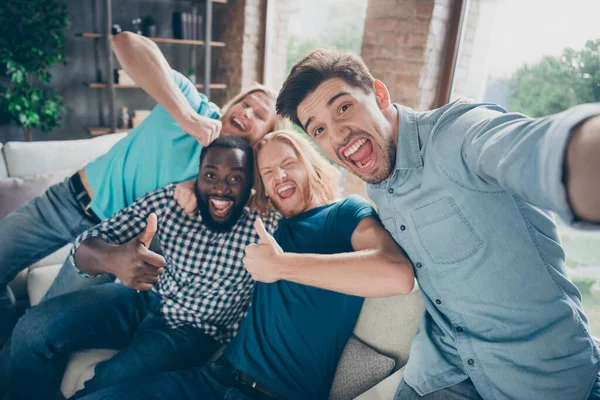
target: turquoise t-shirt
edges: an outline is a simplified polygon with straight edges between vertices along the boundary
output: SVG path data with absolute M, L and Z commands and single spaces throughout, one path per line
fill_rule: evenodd
M 195 138 L 183 132 L 170 114 L 158 104 L 141 124 L 130 131 L 126 137 L 114 145 L 109 152 L 90 162 L 84 169 L 94 195 L 90 207 L 98 217 L 103 220 L 111 217 L 116 213 L 147 193 L 165 186 L 167 184 L 191 179 L 197 176 L 199 169 L 199 156 L 202 148 Z M 200 115 L 215 119 L 220 118 L 220 109 L 214 104 L 209 102 L 206 96 L 200 93 L 190 81 L 180 73 L 173 71 L 173 79 L 185 96 L 189 103 Z
M 355 325 L 363 303 L 363 298 L 344 294 L 286 281 L 279 281 L 271 284 L 256 283 L 252 305 L 235 338 L 226 348 L 225 356 L 234 367 L 243 371 L 288 400 L 327 399 L 334 376 L 338 361 Z M 274 236 L 284 251 L 299 253 L 334 254 L 354 251 L 350 239 L 361 219 L 377 215 L 372 206 L 359 196 L 353 195 L 344 200 L 312 209 L 291 218 L 282 218 Z

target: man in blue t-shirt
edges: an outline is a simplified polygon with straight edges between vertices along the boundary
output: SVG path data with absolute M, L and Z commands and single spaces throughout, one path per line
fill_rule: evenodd
M 224 107 L 222 116 L 217 106 L 212 103 L 184 76 L 172 70 L 156 45 L 145 37 L 124 31 L 113 39 L 114 50 L 121 65 L 134 80 L 159 103 L 148 117 L 107 153 L 92 161 L 64 182 L 53 186 L 44 193 L 0 221 L 0 344 L 10 332 L 15 321 L 14 298 L 7 285 L 21 270 L 72 241 L 83 231 L 110 217 L 147 193 L 171 183 L 189 180 L 198 174 L 198 157 L 203 146 L 207 146 L 220 134 L 242 137 L 252 144 L 269 132 L 285 124 L 284 120 L 276 117 L 274 107 L 275 91 L 258 85 L 240 94 Z M 67 261 L 46 297 L 51 297 L 97 283 L 105 282 L 109 278 L 104 276 L 91 280 L 80 279 L 71 264 Z
M 244 262 L 247 269 L 257 281 L 252 306 L 237 335 L 219 360 L 205 367 L 150 375 L 102 390 L 84 398 L 88 400 L 111 399 L 303 399 L 327 399 L 339 358 L 357 320 L 364 297 L 388 296 L 410 292 L 414 284 L 414 275 L 409 261 L 382 225 L 371 205 L 359 196 L 351 196 L 344 200 L 333 202 L 339 172 L 319 155 L 304 136 L 290 131 L 277 131 L 269 134 L 255 146 L 257 166 L 260 176 L 255 184 L 257 205 L 266 213 L 275 208 L 283 216 L 273 237 L 266 232 L 260 218 L 255 225 L 263 244 L 248 245 Z

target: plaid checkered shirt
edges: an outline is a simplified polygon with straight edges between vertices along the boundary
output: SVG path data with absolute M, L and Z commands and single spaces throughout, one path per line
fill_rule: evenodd
M 110 244 L 121 245 L 139 236 L 144 230 L 149 213 L 156 213 L 158 218 L 158 230 L 156 234 L 160 242 L 166 261 L 165 271 L 153 288 L 161 297 L 161 313 L 171 328 L 190 324 L 201 329 L 223 344 L 229 342 L 235 335 L 246 313 L 255 283 L 243 265 L 244 249 L 248 244 L 260 242 L 253 224 L 259 213 L 246 207 L 238 221 L 230 231 L 220 233 L 209 230 L 203 223 L 199 212 L 194 218 L 187 216 L 174 198 L 175 185 L 170 184 L 147 194 L 113 216 L 80 235 L 76 240 L 70 257 L 73 257 L 81 242 L 88 238 L 98 237 Z M 267 231 L 274 232 L 279 219 L 279 214 L 264 220 Z

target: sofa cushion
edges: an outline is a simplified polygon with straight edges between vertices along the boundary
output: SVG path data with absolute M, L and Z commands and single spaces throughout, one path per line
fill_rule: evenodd
M 32 199 L 43 194 L 47 188 L 63 180 L 68 176 L 73 174 L 78 169 L 64 169 L 48 173 L 23 177 L 16 177 L 0 178 L 0 220 L 7 215 Z
M 336 371 L 329 398 L 331 400 L 351 400 L 373 387 L 390 375 L 393 369 L 395 364 L 394 360 L 379 353 L 353 336 L 349 340 L 340 358 Z
M 406 366 L 402 368 L 366 392 L 356 398 L 356 400 L 389 400 L 393 399 L 399 385 L 403 377 Z
M 61 392 L 65 398 L 70 398 L 79 390 L 83 389 L 85 382 L 93 377 L 96 364 L 113 357 L 119 351 L 108 349 L 91 349 L 74 353 L 70 356 L 61 385 Z
M 362 341 L 375 349 L 379 352 L 393 358 L 396 362 L 395 369 L 399 369 L 406 364 L 409 355 L 411 344 L 420 324 L 424 310 L 423 301 L 419 290 L 416 285 L 414 290 L 409 294 L 385 298 L 370 298 L 365 300 L 358 320 L 353 333 Z
M 107 152 L 112 146 L 127 134 L 124 133 L 106 135 L 91 139 L 60 141 L 34 142 L 9 142 L 4 145 L 4 155 L 9 176 L 20 177 L 63 169 L 80 168 L 88 162 Z
M 31 306 L 38 305 L 52 284 L 62 266 L 62 262 L 61 264 L 50 265 L 40 268 L 30 269 L 27 279 L 27 290 Z
M 4 146 L 1 142 L 0 145 L 0 178 L 3 178 L 8 177 L 8 173 L 6 165 L 6 163 L 3 151 L 3 146 Z

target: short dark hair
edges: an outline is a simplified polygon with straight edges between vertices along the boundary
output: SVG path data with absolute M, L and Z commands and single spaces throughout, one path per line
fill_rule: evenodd
M 302 126 L 297 115 L 297 107 L 303 100 L 323 82 L 332 78 L 340 78 L 351 85 L 360 88 L 367 94 L 372 92 L 374 79 L 363 60 L 357 55 L 347 52 L 342 52 L 336 49 L 318 49 L 311 52 L 293 66 L 289 75 L 283 85 L 276 102 L 276 109 L 278 114 L 288 118 L 297 125 Z
M 250 181 L 253 182 L 254 178 L 254 152 L 252 146 L 244 139 L 234 136 L 220 136 L 213 141 L 210 145 L 202 149 L 199 161 L 199 165 L 202 165 L 205 154 L 212 149 L 219 148 L 224 148 L 239 149 L 243 151 L 247 158 L 247 165 Z

